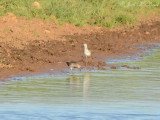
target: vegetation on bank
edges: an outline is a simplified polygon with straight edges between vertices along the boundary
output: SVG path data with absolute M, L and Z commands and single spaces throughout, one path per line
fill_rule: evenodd
M 158 15 L 160 12 L 160 1 L 158 0 L 136 0 L 132 1 L 128 0 L 37 0 L 40 4 L 42 8 L 38 9 L 32 6 L 32 3 L 36 2 L 35 1 L 35 0 L 0 0 L 0 14 L 1 16 L 6 14 L 9 12 L 13 13 L 18 16 L 24 16 L 28 18 L 28 19 L 36 17 L 43 19 L 49 19 L 59 23 L 60 24 L 62 24 L 66 22 L 73 23 L 78 26 L 83 26 L 81 25 L 87 24 L 101 26 L 105 26 L 111 28 L 116 27 L 122 24 L 124 24 L 129 25 L 135 21 L 143 14 L 149 14 L 155 12 L 153 11 L 158 11 Z

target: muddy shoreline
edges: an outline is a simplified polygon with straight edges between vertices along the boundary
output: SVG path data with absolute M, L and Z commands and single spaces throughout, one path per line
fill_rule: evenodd
M 13 15 L 8 15 L 0 18 L 0 23 L 2 26 L 0 29 L 0 78 L 2 81 L 5 78 L 14 76 L 34 74 L 49 73 L 62 73 L 68 68 L 66 64 L 67 61 L 77 61 L 83 68 L 85 65 L 85 57 L 83 53 L 83 44 L 86 43 L 88 44 L 88 48 L 92 51 L 92 55 L 88 62 L 89 67 L 96 67 L 101 68 L 104 66 L 108 66 L 114 69 L 114 66 L 105 63 L 104 61 L 109 58 L 110 59 L 119 58 L 122 56 L 131 55 L 135 55 L 140 52 L 142 52 L 146 49 L 137 48 L 137 46 L 146 46 L 149 48 L 154 47 L 154 45 L 150 45 L 147 43 L 160 43 L 160 19 L 154 19 L 147 22 L 142 22 L 138 25 L 134 26 L 134 25 L 130 28 L 115 29 L 111 29 L 96 27 L 88 26 L 80 28 L 72 25 L 68 24 L 61 26 L 55 24 L 48 21 L 38 20 L 36 19 L 28 21 L 23 18 L 18 18 Z

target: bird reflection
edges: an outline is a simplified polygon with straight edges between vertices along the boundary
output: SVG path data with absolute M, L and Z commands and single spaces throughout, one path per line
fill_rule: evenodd
M 88 99 L 89 92 L 90 78 L 90 74 L 91 73 L 87 72 L 84 74 L 83 83 L 83 99 L 86 100 Z
M 87 100 L 89 92 L 90 78 L 90 73 L 89 72 L 85 72 L 84 74 L 85 75 L 81 77 L 74 75 L 69 76 L 68 81 L 70 90 L 72 93 L 73 96 L 73 93 L 78 95 L 81 91 L 83 99 L 83 100 Z
M 73 75 L 72 74 L 69 78 L 69 85 L 72 90 L 79 88 L 81 83 L 80 84 L 81 80 L 80 77 L 77 77 Z

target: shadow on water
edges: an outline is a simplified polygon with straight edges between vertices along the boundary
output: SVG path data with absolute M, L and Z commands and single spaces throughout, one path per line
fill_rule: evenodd
M 160 51 L 155 51 L 154 54 L 149 55 L 144 57 L 138 61 L 133 61 L 117 63 L 113 63 L 120 65 L 125 64 L 129 66 L 136 66 L 142 69 L 121 69 L 95 70 L 88 72 L 83 71 L 81 72 L 77 72 L 73 75 L 61 75 L 57 76 L 53 75 L 49 75 L 32 77 L 15 78 L 12 80 L 6 82 L 0 83 L 0 118 L 4 120 L 22 120 L 20 119 L 26 120 L 30 119 L 35 120 L 49 120 L 56 119 L 61 120 L 80 119 L 86 120 L 90 119 L 97 120 L 102 120 L 106 119 L 113 120 L 126 120 L 130 119 L 143 120 L 149 119 L 154 120 L 159 120 L 160 118 L 160 63 Z

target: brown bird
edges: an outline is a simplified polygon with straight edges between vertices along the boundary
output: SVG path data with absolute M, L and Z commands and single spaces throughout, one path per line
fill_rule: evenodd
M 73 69 L 76 68 L 80 69 L 82 67 L 76 62 L 72 62 L 74 61 L 70 62 L 66 62 L 66 63 L 70 68 L 70 69 L 72 72 L 73 74 Z

